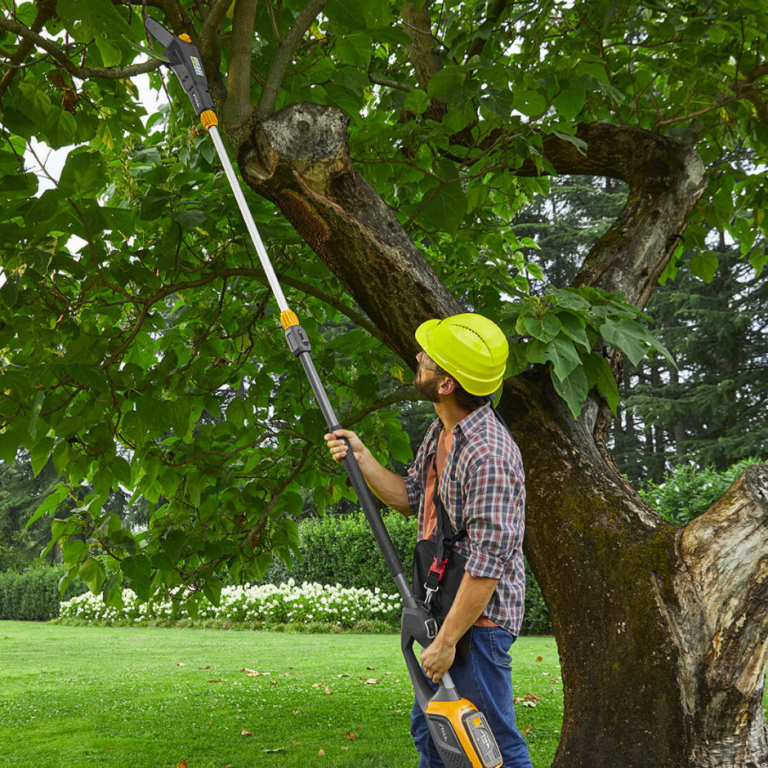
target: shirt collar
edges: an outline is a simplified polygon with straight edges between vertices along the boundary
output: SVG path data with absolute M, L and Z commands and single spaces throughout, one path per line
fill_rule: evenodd
M 481 425 L 488 417 L 491 404 L 488 403 L 476 409 L 458 423 L 454 433 L 458 429 L 465 437 L 469 438 L 479 429 Z

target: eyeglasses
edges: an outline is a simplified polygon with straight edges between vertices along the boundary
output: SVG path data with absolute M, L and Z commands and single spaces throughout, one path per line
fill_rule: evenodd
M 425 370 L 430 370 L 440 374 L 447 375 L 446 371 L 438 365 L 435 361 L 431 359 L 425 351 L 421 351 L 417 356 L 417 359 L 421 368 Z

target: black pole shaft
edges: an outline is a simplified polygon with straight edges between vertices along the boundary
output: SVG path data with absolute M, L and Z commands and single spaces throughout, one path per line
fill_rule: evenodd
M 381 517 L 376 508 L 370 491 L 351 447 L 342 462 L 389 570 L 405 603 L 410 604 L 414 599 L 410 586 L 404 574 L 404 568 Z M 300 361 L 330 432 L 342 428 L 330 402 L 325 389 L 315 367 L 311 354 L 311 346 L 304 330 L 299 326 L 291 326 L 286 331 L 286 337 L 290 350 Z

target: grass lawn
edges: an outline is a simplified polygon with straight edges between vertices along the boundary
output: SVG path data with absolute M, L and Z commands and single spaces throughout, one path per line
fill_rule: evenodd
M 117 765 L 127 768 L 177 766 L 184 759 L 189 768 L 271 766 L 333 766 L 399 768 L 417 764 L 408 726 L 413 694 L 395 635 L 320 635 L 214 630 L 76 627 L 0 620 L 0 766 L 62 767 Z M 562 719 L 562 686 L 554 638 L 520 638 L 513 647 L 513 679 L 517 697 L 540 698 L 535 708 L 517 705 L 518 723 L 527 738 L 535 768 L 549 767 L 556 748 Z M 243 668 L 263 674 L 248 677 Z

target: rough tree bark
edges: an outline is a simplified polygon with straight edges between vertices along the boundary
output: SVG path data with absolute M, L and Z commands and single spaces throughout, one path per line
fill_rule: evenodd
M 528 499 L 526 551 L 550 609 L 561 656 L 565 694 L 565 716 L 555 766 L 698 767 L 741 766 L 755 768 L 768 764 L 768 739 L 762 707 L 763 676 L 768 650 L 766 603 L 768 588 L 768 469 L 750 469 L 710 511 L 684 529 L 669 524 L 644 504 L 620 476 L 603 444 L 606 406 L 592 399 L 575 421 L 543 370 L 533 369 L 507 382 L 500 406 L 521 447 L 527 471 Z M 240 171 L 255 190 L 275 203 L 307 242 L 351 292 L 393 348 L 411 365 L 416 349 L 412 329 L 426 317 L 447 315 L 460 310 L 387 206 L 349 162 L 345 118 L 336 110 L 298 103 L 255 125 L 251 139 L 239 148 Z M 591 124 L 578 132 L 590 148 L 584 157 L 565 142 L 549 139 L 544 148 L 558 172 L 600 174 L 624 179 L 631 186 L 628 203 L 609 232 L 593 247 L 575 282 L 623 292 L 640 307 L 647 301 L 705 184 L 703 166 L 692 149 L 643 130 Z

